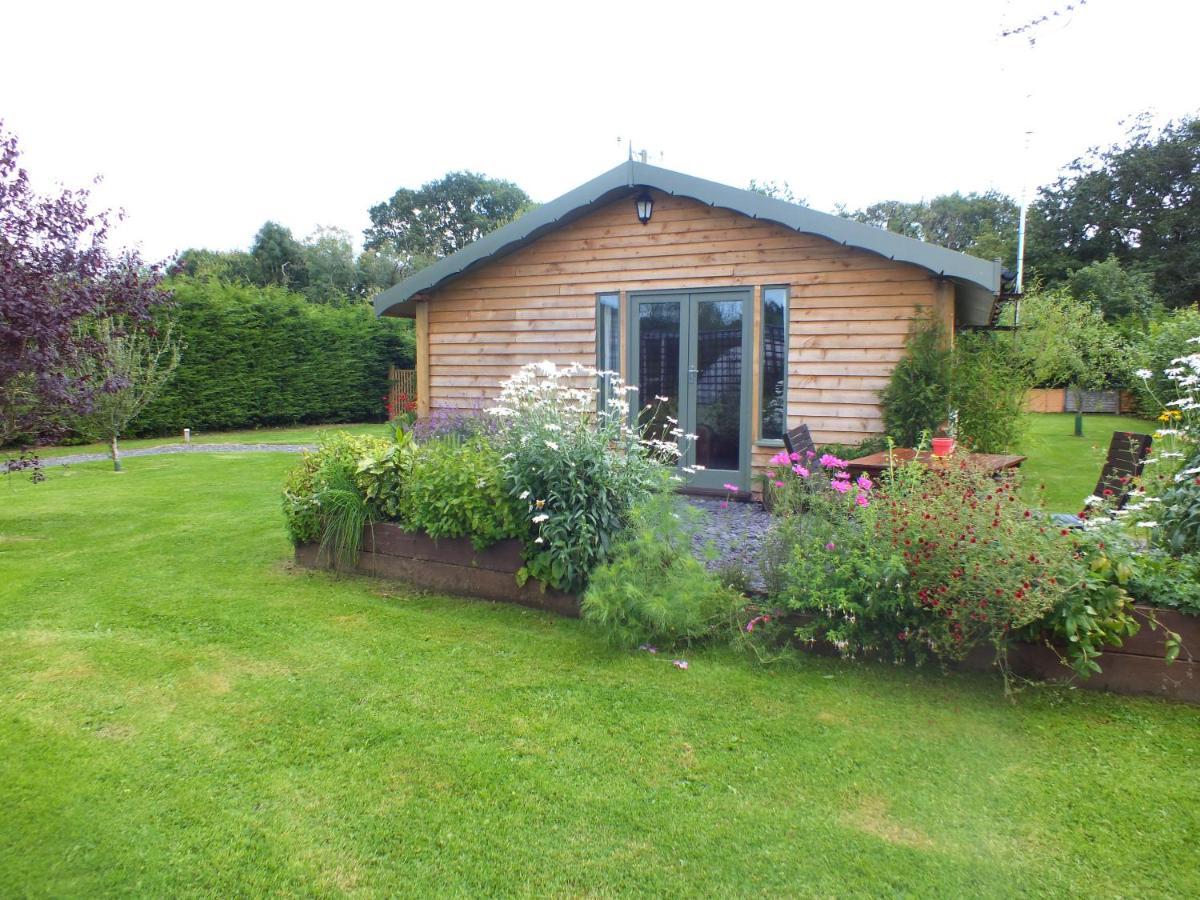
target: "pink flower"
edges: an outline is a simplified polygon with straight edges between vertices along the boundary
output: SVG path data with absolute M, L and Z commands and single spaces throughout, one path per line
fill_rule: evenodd
M 728 501 L 721 501 L 720 506 L 721 510 L 728 509 L 729 504 Z
M 790 464 L 791 460 L 786 451 L 780 451 L 769 460 L 769 465 L 780 466 L 786 466 Z
M 806 453 L 807 458 L 811 460 L 816 457 L 815 451 L 811 450 L 807 450 Z
M 844 494 L 849 490 L 850 486 L 848 481 L 840 480 L 831 480 L 831 486 L 836 492 Z
M 867 491 L 871 490 L 873 484 L 867 473 L 863 472 L 856 481 L 856 483 L 862 490 Z
M 799 462 L 801 458 L 799 452 L 792 452 L 790 455 L 790 460 L 793 462 Z
M 825 453 L 820 458 L 819 463 L 825 468 L 842 468 L 846 466 L 846 462 L 831 454 Z
M 834 478 L 848 481 L 850 479 L 850 475 L 848 471 L 839 471 L 835 473 Z
M 784 482 L 777 480 L 773 483 L 775 487 L 780 488 L 784 487 Z
M 792 466 L 792 471 L 797 475 L 803 478 L 808 478 L 810 474 L 809 470 L 800 464 L 797 463 Z
M 824 546 L 827 551 L 832 551 L 836 549 L 836 544 L 831 541 Z
M 860 493 L 856 496 L 855 501 L 859 507 L 865 507 L 869 506 L 870 502 L 869 497 L 865 494 Z
M 739 487 L 737 485 L 730 483 L 725 483 L 723 486 L 725 490 L 735 493 L 739 491 Z

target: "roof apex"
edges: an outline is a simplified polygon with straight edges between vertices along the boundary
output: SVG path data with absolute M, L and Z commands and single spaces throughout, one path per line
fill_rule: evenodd
M 974 295 L 997 295 L 1000 290 L 1000 263 L 978 258 L 810 208 L 637 161 L 629 160 L 496 230 L 451 255 L 423 269 L 376 296 L 373 307 L 379 316 L 405 304 L 418 294 L 434 290 L 477 265 L 512 252 L 617 196 L 648 187 L 783 226 L 798 232 L 817 235 L 854 248 L 872 252 L 892 260 L 917 265 L 941 277 L 951 278 Z

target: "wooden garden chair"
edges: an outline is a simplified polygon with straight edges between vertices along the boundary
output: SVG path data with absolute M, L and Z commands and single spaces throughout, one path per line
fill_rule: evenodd
M 1136 478 L 1141 475 L 1152 444 L 1151 435 L 1128 432 L 1114 432 L 1110 444 L 1107 457 L 1093 494 L 1109 502 L 1114 509 L 1122 509 L 1127 503 Z M 1089 512 L 1086 508 L 1078 515 L 1059 514 L 1052 517 L 1054 523 L 1075 528 L 1081 527 Z
M 809 452 L 816 453 L 816 447 L 811 435 L 809 428 L 806 424 L 801 424 L 784 433 L 783 439 L 786 450 L 789 454 L 798 453 L 804 456 Z

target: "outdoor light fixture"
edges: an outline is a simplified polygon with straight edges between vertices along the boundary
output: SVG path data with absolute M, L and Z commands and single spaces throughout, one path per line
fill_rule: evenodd
M 643 226 L 649 222 L 652 214 L 653 202 L 651 197 L 648 192 L 644 191 L 636 198 L 635 205 L 638 219 Z

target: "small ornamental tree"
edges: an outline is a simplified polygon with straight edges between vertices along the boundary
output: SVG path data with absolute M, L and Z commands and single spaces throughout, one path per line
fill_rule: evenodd
M 180 358 L 180 348 L 168 327 L 159 334 L 151 329 L 129 329 L 124 322 L 110 318 L 97 321 L 89 328 L 90 336 L 99 342 L 102 352 L 82 360 L 81 370 L 89 383 L 101 387 L 93 396 L 90 409 L 76 416 L 74 422 L 76 430 L 92 439 L 108 441 L 115 472 L 121 470 L 118 442 L 120 436 L 175 372 Z
M 1083 435 L 1083 391 L 1100 389 L 1127 368 L 1115 329 L 1105 322 L 1103 314 L 1098 308 L 1063 291 L 1035 291 L 1026 294 L 1021 304 L 1021 329 L 1018 333 L 1018 348 L 1035 384 L 1065 384 L 1076 402 L 1075 436 Z
M 87 191 L 67 190 L 45 197 L 32 191 L 26 171 L 19 166 L 18 140 L 0 124 L 0 446 L 32 443 L 56 433 L 68 414 L 88 412 L 102 386 L 89 379 L 82 363 L 105 353 L 102 341 L 82 324 L 117 315 L 132 326 L 148 322 L 155 309 L 170 297 L 160 289 L 161 268 L 144 265 L 136 253 L 113 253 L 106 247 L 109 214 L 89 212 Z M 2 464 L 9 471 L 26 466 L 29 461 L 11 457 Z

